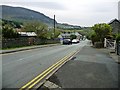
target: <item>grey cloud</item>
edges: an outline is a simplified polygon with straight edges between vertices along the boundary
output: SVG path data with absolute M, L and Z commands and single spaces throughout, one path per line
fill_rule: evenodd
M 107 12 L 115 11 L 115 8 L 116 2 L 105 2 L 103 3 L 97 3 L 93 5 L 91 10 L 98 13 L 98 12 L 100 13 L 104 12 L 102 13 Z M 117 8 L 116 7 L 116 9 L 117 9 Z
M 5 2 L 5 4 L 7 4 L 11 5 L 9 4 L 14 5 L 19 5 L 28 6 L 40 8 L 52 9 L 57 10 L 65 10 L 67 8 L 65 6 L 56 2 Z

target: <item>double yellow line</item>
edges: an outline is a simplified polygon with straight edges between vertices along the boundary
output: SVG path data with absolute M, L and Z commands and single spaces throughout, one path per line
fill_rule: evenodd
M 32 80 L 26 84 L 22 87 L 21 86 L 20 90 L 28 90 L 32 88 L 42 80 L 49 74 L 53 71 L 58 67 L 64 63 L 77 52 L 73 51 L 73 52 L 61 59 L 56 63 L 51 66 L 43 72 L 36 77 Z

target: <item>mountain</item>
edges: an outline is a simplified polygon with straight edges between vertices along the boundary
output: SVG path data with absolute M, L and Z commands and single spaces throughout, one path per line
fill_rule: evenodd
M 20 22 L 24 22 L 33 21 L 33 20 L 42 22 L 46 24 L 50 27 L 53 27 L 54 21 L 55 20 L 47 16 L 42 13 L 32 10 L 21 7 L 15 7 L 3 5 L 0 5 L 0 8 L 2 8 L 2 12 L 0 12 L 0 18 L 6 20 L 13 21 L 17 22 L 15 21 Z M 62 29 L 75 29 L 73 28 L 77 29 L 81 29 L 81 27 L 79 26 L 77 26 L 66 24 L 57 23 L 57 21 L 54 22 L 56 22 L 56 26 Z
M 63 24 L 59 23 L 58 22 L 57 27 L 65 30 L 68 30 L 77 29 L 75 30 L 79 29 L 78 30 L 82 29 L 81 26 L 73 25 L 72 25 L 65 23 L 61 23 Z
M 35 20 L 40 21 L 47 24 L 48 25 L 53 25 L 54 22 L 55 21 L 42 13 L 32 10 L 21 7 L 15 7 L 3 5 L 0 5 L 0 8 L 2 8 L 2 12 L 0 14 L 0 18 L 7 20 L 23 22 L 24 21 L 31 21 Z

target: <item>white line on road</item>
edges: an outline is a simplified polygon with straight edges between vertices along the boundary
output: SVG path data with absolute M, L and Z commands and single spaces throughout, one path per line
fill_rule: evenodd
M 17 62 L 22 61 L 26 62 L 26 61 L 31 60 L 29 59 L 38 55 L 40 56 L 38 57 L 43 57 L 45 55 L 40 55 L 40 53 L 33 55 L 31 55 L 23 58 L 17 59 L 19 60 L 13 61 L 2 65 L 7 65 Z M 62 48 L 63 49 L 57 49 L 57 51 L 60 51 L 65 49 L 67 48 Z M 70 45 L 69 47 L 66 47 L 68 48 L 71 47 Z M 54 51 L 53 53 L 55 53 Z M 43 54 L 42 52 L 41 54 Z M 51 52 L 51 51 L 50 50 L 50 52 Z M 48 53 L 49 55 L 49 52 Z M 26 59 L 27 60 L 25 60 L 25 59 Z
M 14 63 L 19 61 L 23 61 L 24 59 L 24 62 L 27 60 L 30 60 L 28 59 L 35 56 L 35 55 L 31 55 L 31 56 L 25 58 L 21 58 L 15 61 L 13 61 L 2 65 L 6 65 Z M 40 54 L 35 54 L 38 55 Z M 25 60 L 25 59 L 26 59 L 26 60 Z
M 10 62 L 5 64 L 1 64 L 4 66 L 4 65 L 8 65 L 13 63 L 23 61 L 25 62 L 31 59 L 28 59 L 36 56 L 41 54 L 39 53 L 34 55 L 33 55 L 25 57 L 26 58 L 21 58 L 15 61 Z M 81 42 L 80 44 L 79 42 L 80 46 L 81 47 L 82 47 L 86 45 L 88 43 L 86 42 Z M 78 45 L 78 44 L 74 44 L 71 46 L 75 46 Z M 63 48 L 59 50 L 64 50 L 66 48 Z M 68 46 L 68 48 L 72 47 L 70 46 L 72 45 Z M 41 57 L 43 56 L 42 54 Z M 55 52 L 54 51 L 54 53 L 55 53 Z M 26 60 L 25 61 L 25 59 L 26 59 Z

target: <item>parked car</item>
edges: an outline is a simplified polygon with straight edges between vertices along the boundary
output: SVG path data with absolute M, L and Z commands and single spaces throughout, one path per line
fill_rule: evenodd
M 69 45 L 72 44 L 71 40 L 69 39 L 64 39 L 63 42 L 63 44 Z
M 79 43 L 79 40 L 78 39 L 74 39 L 73 38 L 72 43 Z

